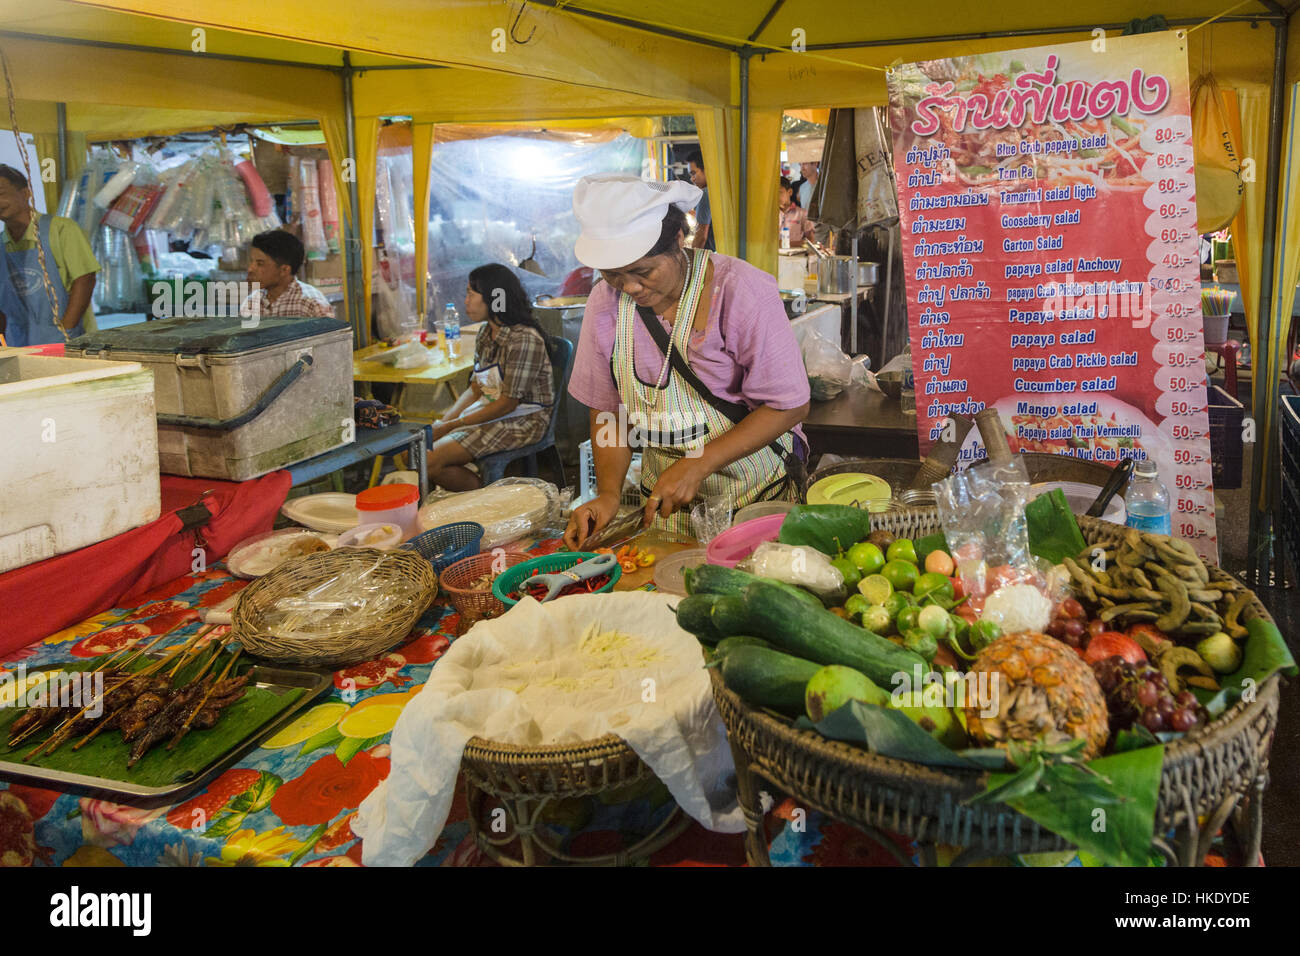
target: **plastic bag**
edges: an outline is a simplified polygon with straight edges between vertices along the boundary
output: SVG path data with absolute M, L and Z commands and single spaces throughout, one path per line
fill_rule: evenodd
M 807 588 L 820 596 L 834 594 L 844 587 L 844 578 L 841 572 L 831 564 L 829 558 L 818 549 L 807 546 L 795 546 L 768 541 L 762 543 L 745 562 L 750 570 L 756 575 Z
M 421 529 L 426 530 L 461 521 L 476 522 L 485 528 L 479 549 L 486 550 L 530 536 L 554 523 L 558 514 L 559 492 L 555 485 L 538 479 L 510 477 L 472 491 L 456 493 L 439 490 L 428 495 L 418 513 Z
M 818 401 L 824 401 L 835 397 L 852 380 L 854 367 L 851 359 L 834 343 L 814 330 L 809 333 L 803 342 L 802 351 L 812 399 Z
M 1025 630 L 1042 631 L 1050 621 L 1052 607 L 1061 596 L 1050 585 L 1046 570 L 1030 552 L 1025 509 L 1033 494 L 1023 460 L 1017 458 L 1008 463 L 984 462 L 932 485 L 947 544 L 972 609 L 980 614 L 988 607 L 991 617 L 1008 632 Z
M 1197 217 L 1197 231 L 1203 235 L 1215 232 L 1229 225 L 1241 206 L 1244 188 L 1240 175 L 1241 153 L 1230 123 L 1222 94 L 1213 75 L 1207 74 L 1197 78 L 1192 87 L 1192 137 L 1194 150 Z

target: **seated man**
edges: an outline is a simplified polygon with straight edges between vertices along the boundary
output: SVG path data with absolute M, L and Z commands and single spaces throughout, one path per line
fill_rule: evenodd
M 241 308 L 241 314 L 276 317 L 334 317 L 334 308 L 320 291 L 295 277 L 305 258 L 304 246 L 298 238 L 283 230 L 270 230 L 252 238 L 247 277 L 249 282 L 260 286 L 246 298 Z

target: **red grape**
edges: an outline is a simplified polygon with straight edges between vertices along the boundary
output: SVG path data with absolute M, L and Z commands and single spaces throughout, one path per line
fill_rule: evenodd
M 1087 623 L 1087 630 L 1090 637 L 1094 637 L 1108 629 L 1108 625 L 1099 619 L 1095 619 Z
M 1194 693 L 1188 690 L 1184 690 L 1175 696 L 1175 701 L 1180 708 L 1196 708 L 1198 705 L 1198 700 Z
M 1166 723 L 1164 716 L 1155 710 L 1146 710 L 1141 715 L 1140 722 L 1145 728 L 1153 733 L 1157 733 L 1165 729 Z
M 1144 708 L 1149 708 L 1156 704 L 1160 697 L 1158 689 L 1148 682 L 1144 682 L 1138 686 L 1136 693 L 1136 700 L 1139 705 Z
M 1075 598 L 1067 598 L 1061 604 L 1059 610 L 1060 615 L 1064 617 L 1078 619 L 1086 619 L 1086 613 L 1080 603 Z
M 1173 711 L 1169 718 L 1169 725 L 1174 731 L 1181 732 L 1186 732 L 1196 725 L 1197 721 L 1196 715 L 1190 708 L 1182 707 Z

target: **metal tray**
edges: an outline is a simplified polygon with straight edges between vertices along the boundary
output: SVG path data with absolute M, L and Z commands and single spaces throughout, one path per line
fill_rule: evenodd
M 43 768 L 0 759 L 0 780 L 37 784 L 70 793 L 93 798 L 109 798 L 146 808 L 176 803 L 231 766 L 288 723 L 306 706 L 332 685 L 334 671 L 292 667 L 258 663 L 251 669 L 250 685 L 266 690 L 285 692 L 299 688 L 307 690 L 295 703 L 262 726 L 231 745 L 224 754 L 218 756 L 191 779 L 160 787 L 146 787 L 114 779 Z

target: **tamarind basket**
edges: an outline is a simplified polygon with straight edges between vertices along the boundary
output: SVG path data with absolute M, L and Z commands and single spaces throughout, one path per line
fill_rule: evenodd
M 1057 454 L 1026 452 L 1017 456 L 1024 460 L 1031 482 L 1062 481 L 1073 481 L 1103 486 L 1110 477 L 1112 469 L 1104 464 Z M 916 459 L 890 458 L 848 460 L 818 468 L 809 476 L 808 487 L 828 476 L 851 472 L 863 472 L 871 474 L 890 484 L 897 496 L 898 490 L 907 488 L 920 470 L 922 462 Z M 1117 494 L 1123 495 L 1124 485 Z
M 750 706 L 725 687 L 716 668 L 711 673 L 715 699 L 727 730 L 737 769 L 740 800 L 747 824 L 746 851 L 751 865 L 770 865 L 756 779 L 763 780 L 805 805 L 859 828 L 904 864 L 912 863 L 888 836 L 896 833 L 916 841 L 922 865 L 934 865 L 936 844 L 962 847 L 953 866 L 993 857 L 1069 850 L 1073 844 L 1006 807 L 962 805 L 964 800 L 985 789 L 987 773 L 939 768 L 871 754 L 860 747 L 826 738 Z M 1215 720 L 1166 745 L 1155 819 L 1153 847 L 1173 865 L 1199 866 L 1220 829 L 1232 837 L 1240 862 L 1257 866 L 1261 839 L 1263 794 L 1268 782 L 1268 757 L 1276 730 L 1280 679 L 1275 675 L 1258 688 L 1254 701 L 1239 701 Z M 873 527 L 911 538 L 941 529 L 936 509 L 924 508 L 872 516 Z M 1078 521 L 1087 544 L 1118 547 L 1126 528 L 1086 516 Z M 1242 619 L 1270 616 L 1254 595 Z M 1212 582 L 1230 578 L 1221 568 L 1208 566 Z
M 656 828 L 617 853 L 580 857 L 565 854 L 546 834 L 539 822 L 548 806 L 556 801 L 594 797 L 654 781 L 654 773 L 618 735 L 607 734 L 597 739 L 573 744 L 524 747 L 471 738 L 464 747 L 462 767 L 470 831 L 481 850 L 498 863 L 509 866 L 531 866 L 548 860 L 568 864 L 597 865 L 628 865 L 644 859 L 673 841 L 690 825 L 691 819 L 676 804 Z M 510 825 L 504 832 L 489 823 L 494 803 L 504 810 Z M 505 849 L 518 840 L 520 856 L 510 856 Z
M 438 578 L 427 560 L 414 551 L 347 548 L 290 559 L 242 590 L 232 616 L 232 631 L 248 654 L 277 662 L 336 668 L 370 659 L 397 645 L 405 638 L 438 593 Z M 339 575 L 352 571 L 359 575 L 370 569 L 365 581 L 383 585 L 407 584 L 416 586 L 412 598 L 378 616 L 362 614 L 353 625 L 344 624 L 328 634 L 311 637 L 283 637 L 269 634 L 264 622 L 281 598 L 303 595 Z
M 462 559 L 444 569 L 442 573 L 441 585 L 453 606 L 460 615 L 462 628 L 478 620 L 494 618 L 504 612 L 507 606 L 494 595 L 490 582 L 485 588 L 475 589 L 470 587 L 474 582 L 491 572 L 498 561 L 498 555 L 492 552 L 483 552 Z M 507 551 L 501 554 L 500 559 L 506 568 L 531 560 L 534 556 L 524 552 Z

